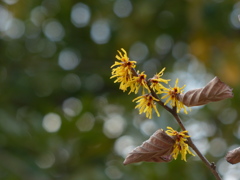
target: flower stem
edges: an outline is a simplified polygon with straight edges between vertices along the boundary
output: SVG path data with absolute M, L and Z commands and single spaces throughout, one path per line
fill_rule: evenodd
M 194 150 L 199 157 L 204 163 L 211 171 L 215 177 L 216 179 L 217 180 L 221 180 L 221 178 L 217 171 L 216 170 L 216 166 L 214 162 L 210 163 L 206 158 L 199 150 L 193 142 L 191 138 L 189 136 L 188 141 L 188 143 L 190 147 Z M 176 112 L 176 111 L 173 110 L 171 113 L 174 117 L 183 131 L 186 131 L 186 129 L 183 124 L 180 118 Z
M 221 178 L 217 171 L 216 170 L 216 166 L 214 162 L 210 163 L 206 158 L 199 150 L 193 142 L 191 138 L 189 136 L 188 141 L 189 146 L 195 151 L 195 152 L 203 162 L 210 170 L 213 174 L 215 176 L 216 180 L 221 180 Z M 148 86 L 151 92 L 152 96 L 158 99 L 157 103 L 159 104 L 169 112 L 173 115 L 179 125 L 183 131 L 186 131 L 186 129 L 182 122 L 182 121 L 178 115 L 176 110 L 176 106 L 172 108 L 169 107 L 162 102 L 157 95 L 151 88 L 150 86 L 150 82 L 148 82 Z

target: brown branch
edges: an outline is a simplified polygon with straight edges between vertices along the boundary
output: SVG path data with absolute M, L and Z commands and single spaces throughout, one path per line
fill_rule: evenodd
M 193 142 L 191 138 L 189 136 L 188 141 L 189 146 L 195 151 L 195 152 L 203 162 L 210 170 L 213 174 L 215 176 L 216 180 L 221 180 L 221 178 L 217 171 L 216 172 L 216 167 L 215 163 L 210 163 L 206 158 L 199 150 Z M 178 115 L 176 110 L 177 110 L 176 106 L 172 108 L 164 104 L 155 92 L 150 86 L 151 84 L 149 80 L 148 79 L 147 84 L 151 92 L 152 96 L 159 100 L 160 101 L 155 101 L 164 108 L 173 115 L 179 125 L 183 131 L 186 131 L 186 129 L 182 122 L 182 121 Z M 132 68 L 133 77 L 134 76 L 138 76 L 138 74 L 134 68 Z
M 188 143 L 190 147 L 194 150 L 199 157 L 204 163 L 211 171 L 217 180 L 221 180 L 221 178 L 217 171 L 216 172 L 216 168 L 215 163 L 210 163 L 206 158 L 199 150 L 195 145 L 190 137 L 188 139 Z M 183 124 L 180 118 L 177 113 L 173 111 L 171 114 L 172 114 L 180 126 L 183 131 L 187 130 L 186 129 Z
M 203 162 L 210 170 L 213 174 L 215 176 L 216 180 L 221 180 L 221 178 L 217 171 L 216 172 L 216 167 L 215 163 L 210 163 L 206 158 L 199 150 L 193 142 L 191 138 L 189 136 L 188 141 L 189 146 L 196 152 L 196 153 Z M 183 131 L 186 131 L 186 129 L 182 122 L 182 121 L 178 115 L 176 110 L 176 106 L 172 108 L 171 108 L 163 103 L 157 95 L 152 89 L 150 86 L 150 82 L 148 81 L 147 83 L 152 95 L 153 96 L 160 101 L 155 101 L 159 104 L 169 112 L 173 115 L 179 125 Z

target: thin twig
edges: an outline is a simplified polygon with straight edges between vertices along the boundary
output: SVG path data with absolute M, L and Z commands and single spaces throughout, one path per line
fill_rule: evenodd
M 169 112 L 173 115 L 179 125 L 183 131 L 186 131 L 186 129 L 182 122 L 182 121 L 178 115 L 176 109 L 177 111 L 176 106 L 172 108 L 164 104 L 155 92 L 150 86 L 151 86 L 150 82 L 148 79 L 147 84 L 151 92 L 152 96 L 159 100 L 160 101 L 155 101 L 159 104 Z M 216 180 L 221 180 L 221 178 L 217 171 L 216 172 L 216 167 L 214 163 L 210 163 L 206 158 L 199 150 L 195 145 L 190 137 L 188 139 L 188 143 L 189 145 L 196 153 L 203 162 L 210 170 L 213 174 L 215 176 Z M 138 76 L 138 74 L 134 68 L 132 68 L 132 72 L 133 76 Z
M 207 167 L 208 168 L 210 169 L 214 176 L 215 176 L 216 180 L 221 180 L 221 178 L 216 169 L 215 163 L 210 163 L 206 158 L 199 150 L 193 142 L 191 138 L 189 136 L 188 141 L 188 143 L 190 147 L 194 150 L 199 157 Z M 152 95 L 153 96 L 160 101 L 155 101 L 159 104 L 169 112 L 173 115 L 179 125 L 183 131 L 186 131 L 186 129 L 182 122 L 182 121 L 178 115 L 176 110 L 176 106 L 172 108 L 169 107 L 163 103 L 157 95 L 152 89 L 150 86 L 150 82 L 148 80 L 148 83 L 147 83 Z
M 216 168 L 215 163 L 210 163 L 206 158 L 199 150 L 193 142 L 191 138 L 189 136 L 188 141 L 188 143 L 190 147 L 194 150 L 199 157 L 204 163 L 211 171 L 217 180 L 221 180 L 221 178 L 217 171 L 216 172 Z M 172 112 L 171 114 L 172 114 L 180 126 L 183 131 L 187 130 L 186 129 L 183 124 L 180 118 L 176 112 Z

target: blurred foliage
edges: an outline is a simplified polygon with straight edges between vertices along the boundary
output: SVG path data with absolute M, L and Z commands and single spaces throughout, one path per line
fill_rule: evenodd
M 240 40 L 238 14 L 240 14 L 240 1 L 227 0 L 212 0 L 208 1 L 200 0 L 148 0 L 85 0 L 81 1 L 47 0 L 1 0 L 0 5 L 0 97 L 1 101 L 0 116 L 0 179 L 10 180 L 19 179 L 29 180 L 52 179 L 82 180 L 91 179 L 103 180 L 110 179 L 166 179 L 170 180 L 177 179 L 182 180 L 191 179 L 198 180 L 214 178 L 210 172 L 198 158 L 189 158 L 187 164 L 179 159 L 168 163 L 143 163 L 134 165 L 123 166 L 122 162 L 127 152 L 148 138 L 156 129 L 168 126 L 178 127 L 173 118 L 159 107 L 161 114 L 160 118 L 155 117 L 151 120 L 147 120 L 134 109 L 135 104 L 131 102 L 135 96 L 122 93 L 109 77 L 111 72 L 110 67 L 113 63 L 118 49 L 124 48 L 129 52 L 130 58 L 138 61 L 138 68 L 145 71 L 151 76 L 166 66 L 166 77 L 173 78 L 179 77 L 187 87 L 198 87 L 206 84 L 209 79 L 215 75 L 234 88 L 235 98 L 198 108 L 194 108 L 188 116 L 181 114 L 184 122 L 199 147 L 210 161 L 216 162 L 222 176 L 227 180 L 231 178 L 240 179 L 239 166 L 230 167 L 224 161 L 223 157 L 228 150 L 239 145 L 240 129 L 238 109 L 239 105 L 239 94 Z

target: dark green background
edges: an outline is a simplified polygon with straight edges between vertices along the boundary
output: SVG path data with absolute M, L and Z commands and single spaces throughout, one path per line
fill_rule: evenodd
M 236 180 L 240 178 L 239 165 L 232 166 L 225 163 L 224 157 L 227 151 L 239 145 L 240 132 L 239 115 L 240 37 L 240 25 L 237 16 L 240 11 L 240 2 L 231 0 L 134 0 L 130 1 L 102 0 L 85 0 L 81 1 L 61 0 L 15 0 L 1 0 L 0 5 L 0 113 L 0 179 L 9 180 L 48 180 L 52 179 L 69 180 L 105 180 L 109 179 L 130 180 L 166 180 L 193 180 L 214 179 L 211 173 L 199 159 L 188 156 L 188 162 L 181 161 L 180 158 L 169 163 L 142 163 L 123 166 L 124 154 L 147 139 L 155 130 L 169 126 L 180 130 L 171 115 L 158 106 L 161 115 L 160 119 L 154 115 L 153 120 L 147 120 L 144 116 L 139 116 L 132 99 L 137 97 L 133 94 L 128 95 L 118 89 L 118 84 L 114 84 L 109 78 L 111 74 L 110 66 L 114 63 L 117 50 L 124 47 L 131 58 L 137 57 L 141 60 L 137 65 L 137 69 L 146 71 L 149 77 L 160 71 L 163 67 L 167 68 L 163 77 L 172 79 L 169 85 L 174 86 L 175 80 L 178 76 L 180 86 L 187 84 L 186 90 L 205 85 L 212 77 L 217 76 L 233 88 L 234 98 L 214 103 L 198 108 L 193 108 L 189 115 L 180 114 L 194 141 L 210 161 L 216 163 L 222 176 L 227 180 L 233 175 Z M 72 7 L 81 2 L 81 7 L 88 7 L 90 14 L 90 19 L 81 27 L 74 25 L 71 18 Z M 72 52 L 78 59 L 77 64 L 65 69 L 59 65 L 60 52 Z M 61 124 L 60 128 L 54 132 L 50 132 L 42 125 L 47 116 L 53 114 Z M 65 33 L 58 36 L 59 31 L 50 26 L 50 38 L 45 31 L 50 21 Z M 133 6 L 115 7 L 127 17 L 120 17 L 113 11 L 117 2 Z M 104 31 L 109 37 L 97 43 L 92 36 L 104 37 Z M 95 26 L 97 21 L 101 28 Z M 69 62 L 65 57 L 64 62 Z

